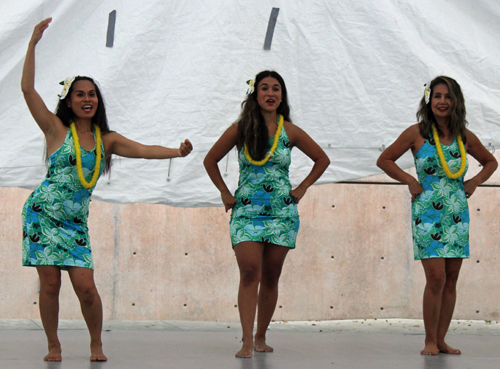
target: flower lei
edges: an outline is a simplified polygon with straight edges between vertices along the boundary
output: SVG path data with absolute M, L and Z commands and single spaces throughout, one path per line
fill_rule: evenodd
M 265 158 L 259 161 L 256 161 L 252 159 L 248 151 L 247 145 L 245 143 L 244 146 L 244 152 L 247 159 L 251 164 L 261 166 L 263 165 L 273 156 L 276 149 L 278 145 L 280 134 L 283 126 L 284 120 L 283 116 L 279 114 L 277 131 L 276 131 L 272 147 L 265 157 Z
M 78 176 L 82 185 L 87 189 L 92 188 L 96 183 L 98 179 L 100 173 L 101 153 L 101 132 L 99 127 L 94 124 L 95 133 L 96 137 L 96 160 L 94 168 L 94 172 L 91 181 L 87 182 L 84 177 L 82 167 L 81 153 L 78 135 L 76 129 L 75 123 L 71 121 L 70 128 L 74 142 L 75 152 L 76 152 L 77 170 Z
M 439 136 L 435 125 L 432 125 L 433 138 L 434 138 L 436 145 L 436 150 L 437 148 L 439 158 L 444 171 L 448 177 L 452 179 L 456 179 L 463 175 L 466 167 L 466 154 L 464 145 L 460 134 L 457 137 L 457 141 L 459 146 L 461 157 L 461 165 L 459 170 L 455 173 L 451 173 L 451 172 L 446 162 L 439 139 Z

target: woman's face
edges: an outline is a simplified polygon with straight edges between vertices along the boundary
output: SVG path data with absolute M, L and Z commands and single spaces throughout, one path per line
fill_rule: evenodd
M 68 101 L 68 107 L 72 109 L 74 114 L 79 118 L 87 119 L 91 119 L 96 113 L 99 101 L 98 102 L 97 94 L 95 89 L 95 85 L 90 81 L 86 80 L 80 80 L 73 83 L 73 88 L 70 97 Z
M 280 84 L 276 78 L 270 77 L 266 77 L 260 81 L 257 87 L 257 102 L 261 109 L 261 111 L 268 112 L 272 112 L 277 110 L 281 102 L 282 98 L 282 89 Z
M 435 118 L 438 119 L 448 119 L 451 114 L 451 110 L 453 106 L 453 102 L 450 94 L 448 86 L 445 84 L 439 84 L 433 87 L 431 102 L 431 108 Z

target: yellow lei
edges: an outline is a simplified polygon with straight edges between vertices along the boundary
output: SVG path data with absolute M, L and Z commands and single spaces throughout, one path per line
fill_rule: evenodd
M 72 134 L 76 155 L 77 166 L 77 170 L 78 176 L 82 185 L 87 189 L 92 188 L 96 183 L 98 179 L 100 171 L 101 155 L 101 132 L 99 127 L 94 124 L 95 134 L 96 138 L 95 142 L 96 150 L 96 160 L 93 175 L 91 181 L 87 182 L 84 177 L 82 167 L 81 153 L 78 135 L 76 129 L 75 123 L 73 121 L 70 125 L 70 129 Z
M 457 141 L 459 146 L 461 157 L 461 165 L 459 170 L 455 173 L 451 173 L 449 168 L 444 157 L 436 127 L 432 125 L 433 138 L 434 138 L 436 146 L 442 167 L 447 176 L 452 179 L 456 179 L 463 175 L 466 167 L 466 154 L 464 145 L 460 134 L 457 137 Z
M 244 144 L 244 152 L 247 159 L 251 164 L 261 166 L 265 164 L 274 153 L 278 145 L 280 135 L 282 127 L 283 127 L 284 119 L 282 115 L 279 115 L 278 126 L 275 135 L 274 139 L 273 144 L 270 151 L 267 154 L 263 160 L 257 161 L 253 160 L 250 155 L 246 144 Z

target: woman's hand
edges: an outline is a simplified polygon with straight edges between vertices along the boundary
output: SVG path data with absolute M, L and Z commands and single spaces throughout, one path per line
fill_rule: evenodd
M 299 202 L 305 194 L 307 190 L 308 189 L 303 186 L 299 185 L 299 186 L 289 192 L 290 195 L 297 204 L 299 203 Z
M 180 157 L 184 157 L 188 155 L 193 149 L 193 147 L 191 143 L 187 138 L 184 142 L 182 142 L 179 148 L 179 155 Z
M 470 179 L 464 182 L 464 189 L 466 198 L 468 198 L 473 195 L 478 185 L 476 181 L 474 179 Z
M 411 202 L 413 202 L 419 194 L 423 192 L 423 188 L 418 182 L 415 178 L 410 184 L 408 184 L 409 189 L 411 196 Z
M 37 44 L 43 36 L 43 32 L 49 27 L 49 23 L 52 21 L 52 18 L 47 18 L 35 26 L 30 42 L 33 46 Z
M 221 192 L 221 198 L 223 203 L 225 207 L 225 211 L 228 212 L 228 210 L 233 208 L 236 205 L 237 201 L 235 197 L 228 191 L 225 190 Z

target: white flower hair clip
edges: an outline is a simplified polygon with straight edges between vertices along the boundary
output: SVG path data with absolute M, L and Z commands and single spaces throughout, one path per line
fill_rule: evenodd
M 70 76 L 72 77 L 67 77 L 67 78 L 59 83 L 61 85 L 63 85 L 63 89 L 60 94 L 58 94 L 60 100 L 64 100 L 66 97 L 70 89 L 72 84 L 74 81 L 76 77 L 77 76 Z
M 424 83 L 425 90 L 424 88 L 424 93 L 425 103 L 428 104 L 430 100 L 431 90 L 430 85 L 431 87 L 431 83 L 430 81 L 425 84 Z
M 246 93 L 247 95 L 251 94 L 255 91 L 254 80 L 255 79 L 249 79 L 251 80 L 247 80 L 246 83 L 248 84 L 248 88 Z

